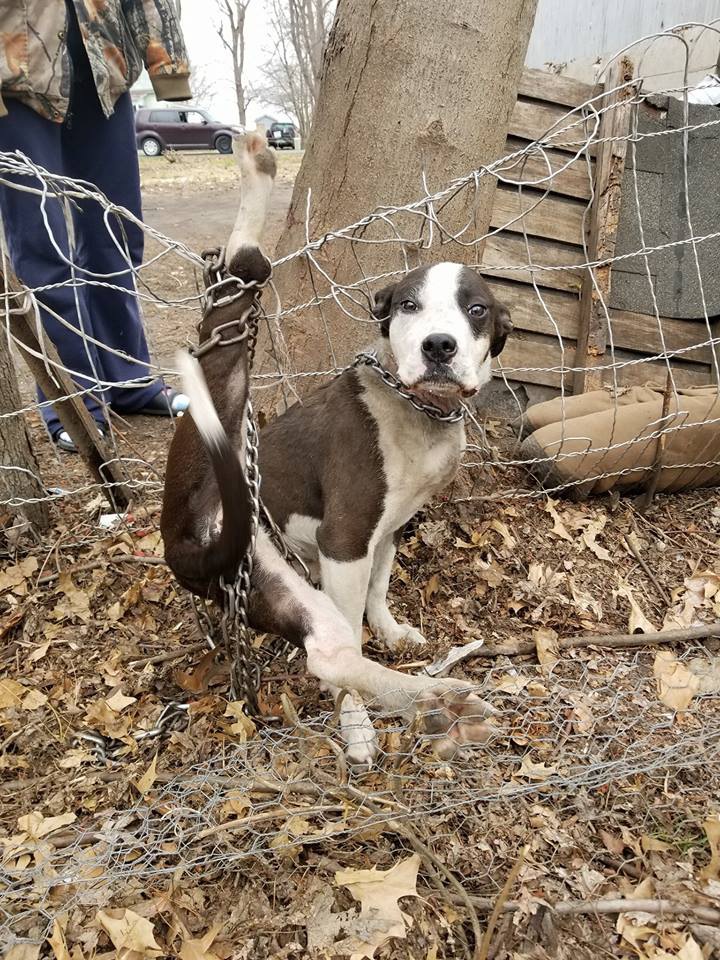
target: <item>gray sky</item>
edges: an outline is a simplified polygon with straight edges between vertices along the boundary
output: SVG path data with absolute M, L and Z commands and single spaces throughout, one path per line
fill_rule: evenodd
M 220 17 L 214 0 L 182 0 L 182 26 L 192 65 L 203 71 L 213 84 L 212 103 L 202 103 L 209 108 L 220 121 L 237 122 L 237 112 L 233 87 L 230 55 L 223 47 L 217 34 L 217 27 Z M 247 13 L 246 24 L 246 62 L 245 79 L 247 83 L 257 82 L 259 66 L 271 56 L 273 45 L 267 34 L 265 0 L 251 0 Z M 280 119 L 285 119 L 277 109 L 268 109 L 267 105 L 253 101 L 248 108 L 248 125 L 252 127 L 257 116 L 268 112 Z

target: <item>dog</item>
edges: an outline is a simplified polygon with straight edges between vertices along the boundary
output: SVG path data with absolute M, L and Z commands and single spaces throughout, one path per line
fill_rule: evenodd
M 315 590 L 282 557 L 262 525 L 257 533 L 249 614 L 254 628 L 279 635 L 306 650 L 308 670 L 336 696 L 343 691 L 339 725 L 349 761 L 370 767 L 379 747 L 364 701 L 371 700 L 384 711 L 410 719 L 419 714 L 419 730 L 439 736 L 439 753 L 448 757 L 465 744 L 485 741 L 491 732 L 485 719 L 494 712 L 464 681 L 401 674 L 362 656 L 362 623 L 365 612 L 371 629 L 391 650 L 404 641 L 423 643 L 422 635 L 411 625 L 397 623 L 386 605 L 395 547 L 403 527 L 424 503 L 454 477 L 466 443 L 463 422 L 450 413 L 462 399 L 474 396 L 489 379 L 491 357 L 499 353 L 511 328 L 509 314 L 474 270 L 445 262 L 416 270 L 376 295 L 373 310 L 382 334 L 377 359 L 402 386 L 399 392 L 372 366 L 354 366 L 270 423 L 259 435 L 263 501 L 291 547 L 309 563 L 323 590 Z M 228 344 L 207 349 L 199 363 L 186 356 L 179 360 L 191 409 L 179 424 L 169 450 L 161 525 L 167 562 L 182 585 L 200 596 L 219 597 L 219 581 L 232 582 L 251 539 L 251 499 L 245 469 L 249 384 L 247 340 L 227 335 Z M 257 286 L 269 280 L 270 266 L 259 247 L 274 174 L 274 161 L 260 138 L 250 135 L 237 150 L 243 188 L 242 201 L 227 250 L 228 275 L 240 281 L 235 299 L 215 305 L 200 324 L 200 348 L 247 314 Z

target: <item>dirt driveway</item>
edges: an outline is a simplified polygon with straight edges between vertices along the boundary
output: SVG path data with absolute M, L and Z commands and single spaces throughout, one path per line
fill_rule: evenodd
M 171 163 L 165 158 L 140 158 L 143 193 L 144 217 L 148 224 L 174 239 L 180 240 L 197 251 L 224 242 L 234 222 L 239 200 L 239 177 L 233 158 L 213 153 L 177 154 Z M 266 247 L 272 249 L 280 233 L 290 201 L 293 183 L 302 157 L 301 153 L 278 152 L 278 172 L 266 234 Z

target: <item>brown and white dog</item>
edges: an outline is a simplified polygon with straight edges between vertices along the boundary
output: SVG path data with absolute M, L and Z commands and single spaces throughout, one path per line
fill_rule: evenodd
M 250 614 L 253 627 L 283 636 L 306 649 L 308 669 L 336 694 L 346 689 L 339 720 L 348 756 L 354 763 L 370 764 L 377 753 L 375 734 L 363 702 L 370 699 L 381 710 L 410 718 L 420 712 L 424 732 L 444 735 L 440 751 L 448 756 L 463 743 L 484 741 L 489 731 L 483 719 L 493 712 L 464 681 L 404 675 L 364 658 L 361 647 L 363 615 L 376 636 L 392 650 L 402 641 L 424 642 L 416 628 L 396 622 L 387 605 L 387 595 L 397 540 L 405 523 L 454 476 L 465 446 L 464 424 L 433 421 L 385 382 L 375 369 L 355 366 L 270 423 L 259 436 L 263 501 L 293 549 L 308 562 L 323 590 L 314 590 L 283 559 L 262 527 L 256 545 Z M 180 421 L 169 454 L 161 525 L 167 561 L 182 584 L 201 596 L 216 595 L 219 577 L 231 582 L 250 539 L 250 500 L 243 470 L 248 390 L 247 344 L 243 342 L 210 350 L 200 361 L 182 360 L 186 393 L 191 397 L 190 415 Z M 490 358 L 499 353 L 511 328 L 508 312 L 496 302 L 482 278 L 468 267 L 446 263 L 415 270 L 376 296 L 374 311 L 382 334 L 378 357 L 418 398 L 449 409 L 477 393 L 490 377 Z M 269 265 L 258 249 L 275 165 L 260 138 L 249 137 L 239 152 L 244 196 L 228 249 L 229 274 L 246 282 L 267 280 Z M 199 328 L 202 344 L 218 326 L 242 315 L 250 304 L 251 292 L 229 305 L 212 309 Z

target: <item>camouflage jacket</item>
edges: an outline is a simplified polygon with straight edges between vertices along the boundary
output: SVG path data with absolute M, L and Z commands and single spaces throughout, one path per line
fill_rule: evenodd
M 188 60 L 182 35 L 170 0 L 72 0 L 102 107 L 107 117 L 112 113 L 115 102 L 138 79 L 144 61 L 158 100 L 182 100 L 190 97 Z M 72 69 L 67 47 L 67 15 L 65 0 L 0 0 L 0 117 L 8 113 L 2 98 L 15 97 L 53 121 L 62 122 L 68 109 Z

